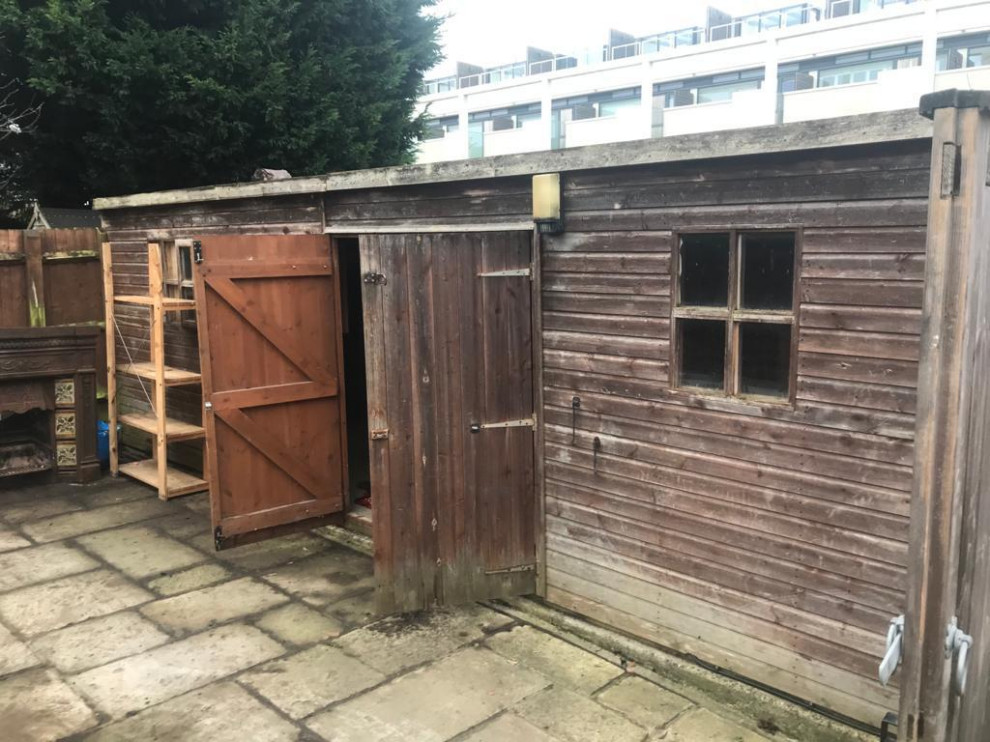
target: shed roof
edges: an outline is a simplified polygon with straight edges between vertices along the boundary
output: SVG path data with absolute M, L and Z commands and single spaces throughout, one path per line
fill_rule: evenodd
M 474 159 L 360 170 L 266 182 L 254 182 L 191 188 L 95 199 L 94 209 L 109 210 L 239 199 L 458 181 L 651 164 L 851 146 L 932 137 L 932 122 L 919 115 L 917 108 L 769 126 L 648 139 L 526 154 L 517 154 Z

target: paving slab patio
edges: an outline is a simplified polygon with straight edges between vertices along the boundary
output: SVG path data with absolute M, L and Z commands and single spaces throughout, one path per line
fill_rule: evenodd
M 690 699 L 619 667 L 619 663 L 509 616 L 504 607 L 474 605 L 381 619 L 375 616 L 372 559 L 333 541 L 324 529 L 285 536 L 218 553 L 213 548 L 207 499 L 200 495 L 163 503 L 149 490 L 129 482 L 106 479 L 91 486 L 56 485 L 0 492 L 0 741 L 148 742 L 358 742 L 642 742 L 766 742 L 757 725 L 693 694 Z

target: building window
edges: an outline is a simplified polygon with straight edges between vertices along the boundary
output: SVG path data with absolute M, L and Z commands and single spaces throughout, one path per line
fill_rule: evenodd
M 166 298 L 194 299 L 194 284 L 193 279 L 192 242 L 188 239 L 162 242 L 163 258 L 163 293 Z M 167 320 L 179 321 L 184 326 L 196 328 L 196 314 L 194 310 L 177 312 L 166 312 Z
M 672 385 L 678 388 L 760 400 L 791 400 L 793 391 L 793 361 L 796 336 L 795 290 L 798 253 L 796 233 L 775 231 L 681 233 L 675 253 L 675 279 L 672 315 L 673 341 Z

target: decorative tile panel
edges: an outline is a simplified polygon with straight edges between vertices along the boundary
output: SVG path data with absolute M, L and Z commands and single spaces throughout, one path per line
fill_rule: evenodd
M 56 463 L 59 468 L 72 468 L 76 466 L 77 462 L 77 448 L 75 443 L 64 443 L 60 442 L 56 444 Z
M 75 405 L 75 388 L 73 379 L 61 379 L 55 381 L 55 398 L 56 406 L 61 407 L 70 407 Z
M 74 440 L 76 436 L 76 412 L 60 410 L 55 413 L 55 419 L 56 437 L 60 439 L 69 439 Z

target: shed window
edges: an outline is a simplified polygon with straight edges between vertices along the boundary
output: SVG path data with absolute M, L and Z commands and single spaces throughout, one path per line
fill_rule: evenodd
M 797 242 L 795 232 L 743 231 L 680 234 L 676 253 L 677 277 L 673 310 L 674 346 L 673 383 L 679 387 L 742 397 L 788 399 L 792 396 L 793 349 L 796 337 L 795 300 L 795 267 L 797 263 Z
M 193 265 L 192 256 L 192 243 L 188 239 L 162 242 L 163 262 L 163 290 L 164 296 L 169 298 L 194 299 Z M 179 320 L 183 326 L 196 328 L 196 315 L 194 310 L 189 310 L 176 313 L 170 312 L 165 314 L 168 320 Z

